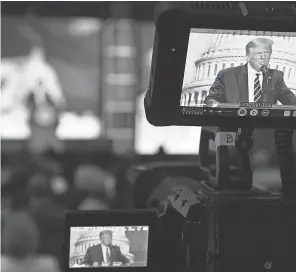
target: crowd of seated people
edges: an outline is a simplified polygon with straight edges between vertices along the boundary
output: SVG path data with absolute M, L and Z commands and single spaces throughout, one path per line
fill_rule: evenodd
M 62 243 L 64 236 L 64 210 L 99 210 L 136 208 L 159 207 L 161 201 L 165 199 L 173 186 L 187 185 L 194 188 L 194 182 L 202 174 L 197 171 L 198 167 L 196 158 L 190 162 L 186 157 L 181 158 L 188 164 L 186 169 L 181 163 L 177 168 L 171 163 L 172 159 L 167 156 L 151 156 L 150 162 L 161 161 L 166 163 L 156 169 L 160 170 L 147 172 L 144 176 L 137 178 L 138 186 L 129 181 L 133 180 L 130 166 L 141 162 L 141 158 L 135 156 L 128 159 L 117 158 L 107 159 L 105 155 L 97 155 L 103 159 L 101 161 L 91 156 L 86 161 L 80 158 L 75 164 L 72 160 L 74 155 L 69 155 L 66 159 L 50 153 L 37 156 L 24 156 L 24 159 L 13 165 L 2 162 L 1 181 L 1 201 L 2 247 L 2 258 L 1 271 L 8 272 L 20 272 L 49 271 L 56 272 L 63 271 L 63 262 Z M 252 155 L 252 159 L 254 170 L 254 182 L 265 190 L 268 181 L 269 191 L 280 191 L 279 173 L 277 169 L 270 167 L 270 154 L 263 149 L 256 152 Z M 158 163 L 152 163 L 151 169 Z
M 1 184 L 2 206 L 1 213 L 2 237 L 6 237 L 2 241 L 2 257 L 4 256 L 1 266 L 1 271 L 25 272 L 44 271 L 60 272 L 63 265 L 62 244 L 64 233 L 64 210 L 104 210 L 116 208 L 125 208 L 124 197 L 118 197 L 117 191 L 123 191 L 124 185 L 118 186 L 117 172 L 120 173 L 121 165 L 114 163 L 109 167 L 112 171 L 95 163 L 81 162 L 69 168 L 69 164 L 65 163 L 54 156 L 46 154 L 28 158 L 12 166 L 2 163 Z M 44 261 L 47 268 L 39 269 L 39 264 Z M 22 220 L 22 224 L 15 223 Z M 35 270 L 30 270 L 33 265 Z M 14 237 L 13 233 L 19 234 Z

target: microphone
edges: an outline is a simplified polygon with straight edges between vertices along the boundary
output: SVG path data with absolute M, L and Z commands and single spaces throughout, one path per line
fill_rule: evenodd
M 262 94 L 264 94 L 267 88 L 269 80 L 268 73 L 268 67 L 266 65 L 262 65 L 260 68 L 260 71 L 261 69 L 263 75 L 263 79 Z
M 268 70 L 268 67 L 266 65 L 262 65 L 260 69 L 264 75 L 266 75 Z

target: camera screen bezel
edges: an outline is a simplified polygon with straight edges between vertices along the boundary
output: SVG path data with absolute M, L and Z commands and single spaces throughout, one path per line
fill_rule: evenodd
M 145 97 L 145 106 L 146 118 L 152 125 L 159 126 L 168 126 L 172 125 L 185 126 L 214 126 L 235 128 L 240 127 L 265 128 L 296 128 L 296 121 L 294 117 L 267 117 L 235 116 L 181 114 L 180 100 L 181 96 L 190 31 L 191 28 L 204 29 L 242 30 L 285 32 L 296 32 L 295 21 L 291 20 L 287 20 L 279 21 L 272 17 L 253 17 L 217 15 L 213 16 L 209 15 L 193 15 L 182 10 L 173 9 L 163 12 L 157 19 L 155 24 L 156 26 L 149 87 Z
M 101 211 L 66 211 L 65 218 L 65 226 L 64 231 L 65 235 L 63 243 L 64 269 L 65 271 L 78 272 L 94 271 L 92 268 L 81 267 L 69 268 L 70 248 L 70 235 L 71 227 L 81 227 L 88 226 L 92 227 L 101 226 L 148 226 L 149 228 L 147 259 L 147 266 L 143 267 L 100 267 L 100 271 L 140 272 L 144 272 L 153 271 L 156 266 L 156 258 L 157 226 L 158 217 L 156 210 L 144 210 L 138 209 L 136 210 L 123 210 Z

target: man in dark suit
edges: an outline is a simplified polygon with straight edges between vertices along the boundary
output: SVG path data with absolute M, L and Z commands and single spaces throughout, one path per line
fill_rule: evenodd
M 92 266 L 97 267 L 102 265 L 102 263 L 108 264 L 108 265 L 112 266 L 114 262 L 120 262 L 123 264 L 128 264 L 129 260 L 122 254 L 120 249 L 118 246 L 112 245 L 112 231 L 105 230 L 105 231 L 100 232 L 99 237 L 100 235 L 101 244 L 93 246 L 92 246 L 88 248 L 84 258 L 83 263 L 88 266 Z
M 284 75 L 282 71 L 267 68 L 272 52 L 273 41 L 265 38 L 256 38 L 248 43 L 246 47 L 246 58 L 248 63 L 242 66 L 228 68 L 219 72 L 214 82 L 209 91 L 209 95 L 205 99 L 205 104 L 212 106 L 216 106 L 220 103 L 261 102 L 276 104 L 278 100 L 284 105 L 296 105 L 296 96 L 286 85 L 284 81 Z M 265 70 L 261 68 L 265 66 Z

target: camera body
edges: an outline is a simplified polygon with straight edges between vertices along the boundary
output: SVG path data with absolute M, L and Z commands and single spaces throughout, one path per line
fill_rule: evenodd
M 294 271 L 296 267 L 293 255 L 296 249 L 296 218 L 295 213 L 296 203 L 283 203 L 280 195 L 272 194 L 254 188 L 252 192 L 246 193 L 214 190 L 201 181 L 197 186 L 197 192 L 183 186 L 174 189 L 166 201 L 169 203 L 165 215 L 160 220 L 160 231 L 164 237 L 161 246 L 163 252 L 173 251 L 167 255 L 172 255 L 170 266 L 171 271 L 239 271 L 243 272 L 252 271 Z M 169 221 L 177 223 L 166 234 L 165 226 Z M 172 234 L 170 247 L 165 247 L 165 238 Z M 164 268 L 168 263 L 161 262 L 160 266 Z
M 228 150 L 227 143 L 220 144 L 217 148 L 216 173 L 212 175 L 212 180 L 196 179 L 195 188 L 172 182 L 170 195 L 160 204 L 162 216 L 159 221 L 159 270 L 178 271 L 230 272 L 267 271 L 292 271 L 296 269 L 292 252 L 296 251 L 296 232 L 295 201 L 286 201 L 280 193 L 276 194 L 260 190 L 252 185 L 252 171 L 248 152 L 252 146 L 254 128 L 277 128 L 290 129 L 296 127 L 294 112 L 296 117 L 296 93 L 291 78 L 284 67 L 279 68 L 275 60 L 286 58 L 278 47 L 285 47 L 291 54 L 287 61 L 293 60 L 288 69 L 296 70 L 296 61 L 292 56 L 296 50 L 296 25 L 294 5 L 289 3 L 199 2 L 178 3 L 162 3 L 156 11 L 155 22 L 156 27 L 149 88 L 144 103 L 147 120 L 154 126 L 212 126 L 219 127 L 228 135 L 233 131 L 232 144 L 242 156 L 241 164 L 234 172 L 225 156 Z M 286 138 L 282 142 L 290 143 L 291 133 L 283 130 L 276 134 L 276 142 L 278 154 L 288 154 L 287 158 L 291 158 L 291 148 L 284 148 L 277 140 Z M 257 97 L 258 88 L 248 75 L 252 68 L 262 76 L 260 98 Z M 260 39 L 274 44 L 263 52 L 255 53 L 250 50 Z M 280 164 L 286 177 L 293 172 L 282 155 Z M 284 101 L 279 97 L 285 92 L 292 99 Z M 215 99 L 218 104 L 208 104 L 209 97 Z M 255 68 L 254 61 L 257 57 L 261 62 Z M 188 77 L 188 68 L 195 71 Z M 282 79 L 277 84 L 276 74 Z M 288 46 L 282 46 L 288 40 Z M 233 177 L 233 181 L 229 182 L 229 177 Z M 289 81 L 288 86 L 283 81 Z
M 172 163 L 157 163 L 144 165 L 140 164 L 132 170 L 138 172 L 135 180 L 131 181 L 134 185 L 134 196 L 142 195 L 141 201 L 136 202 L 135 208 L 158 208 L 159 214 L 157 240 L 157 271 L 200 271 L 205 272 L 220 271 L 240 272 L 256 271 L 295 271 L 294 253 L 296 249 L 296 201 L 284 201 L 281 193 L 272 193 L 253 186 L 251 190 L 247 192 L 239 190 L 217 190 L 210 186 L 202 169 L 192 163 L 179 161 Z M 161 173 L 166 172 L 166 179 Z

